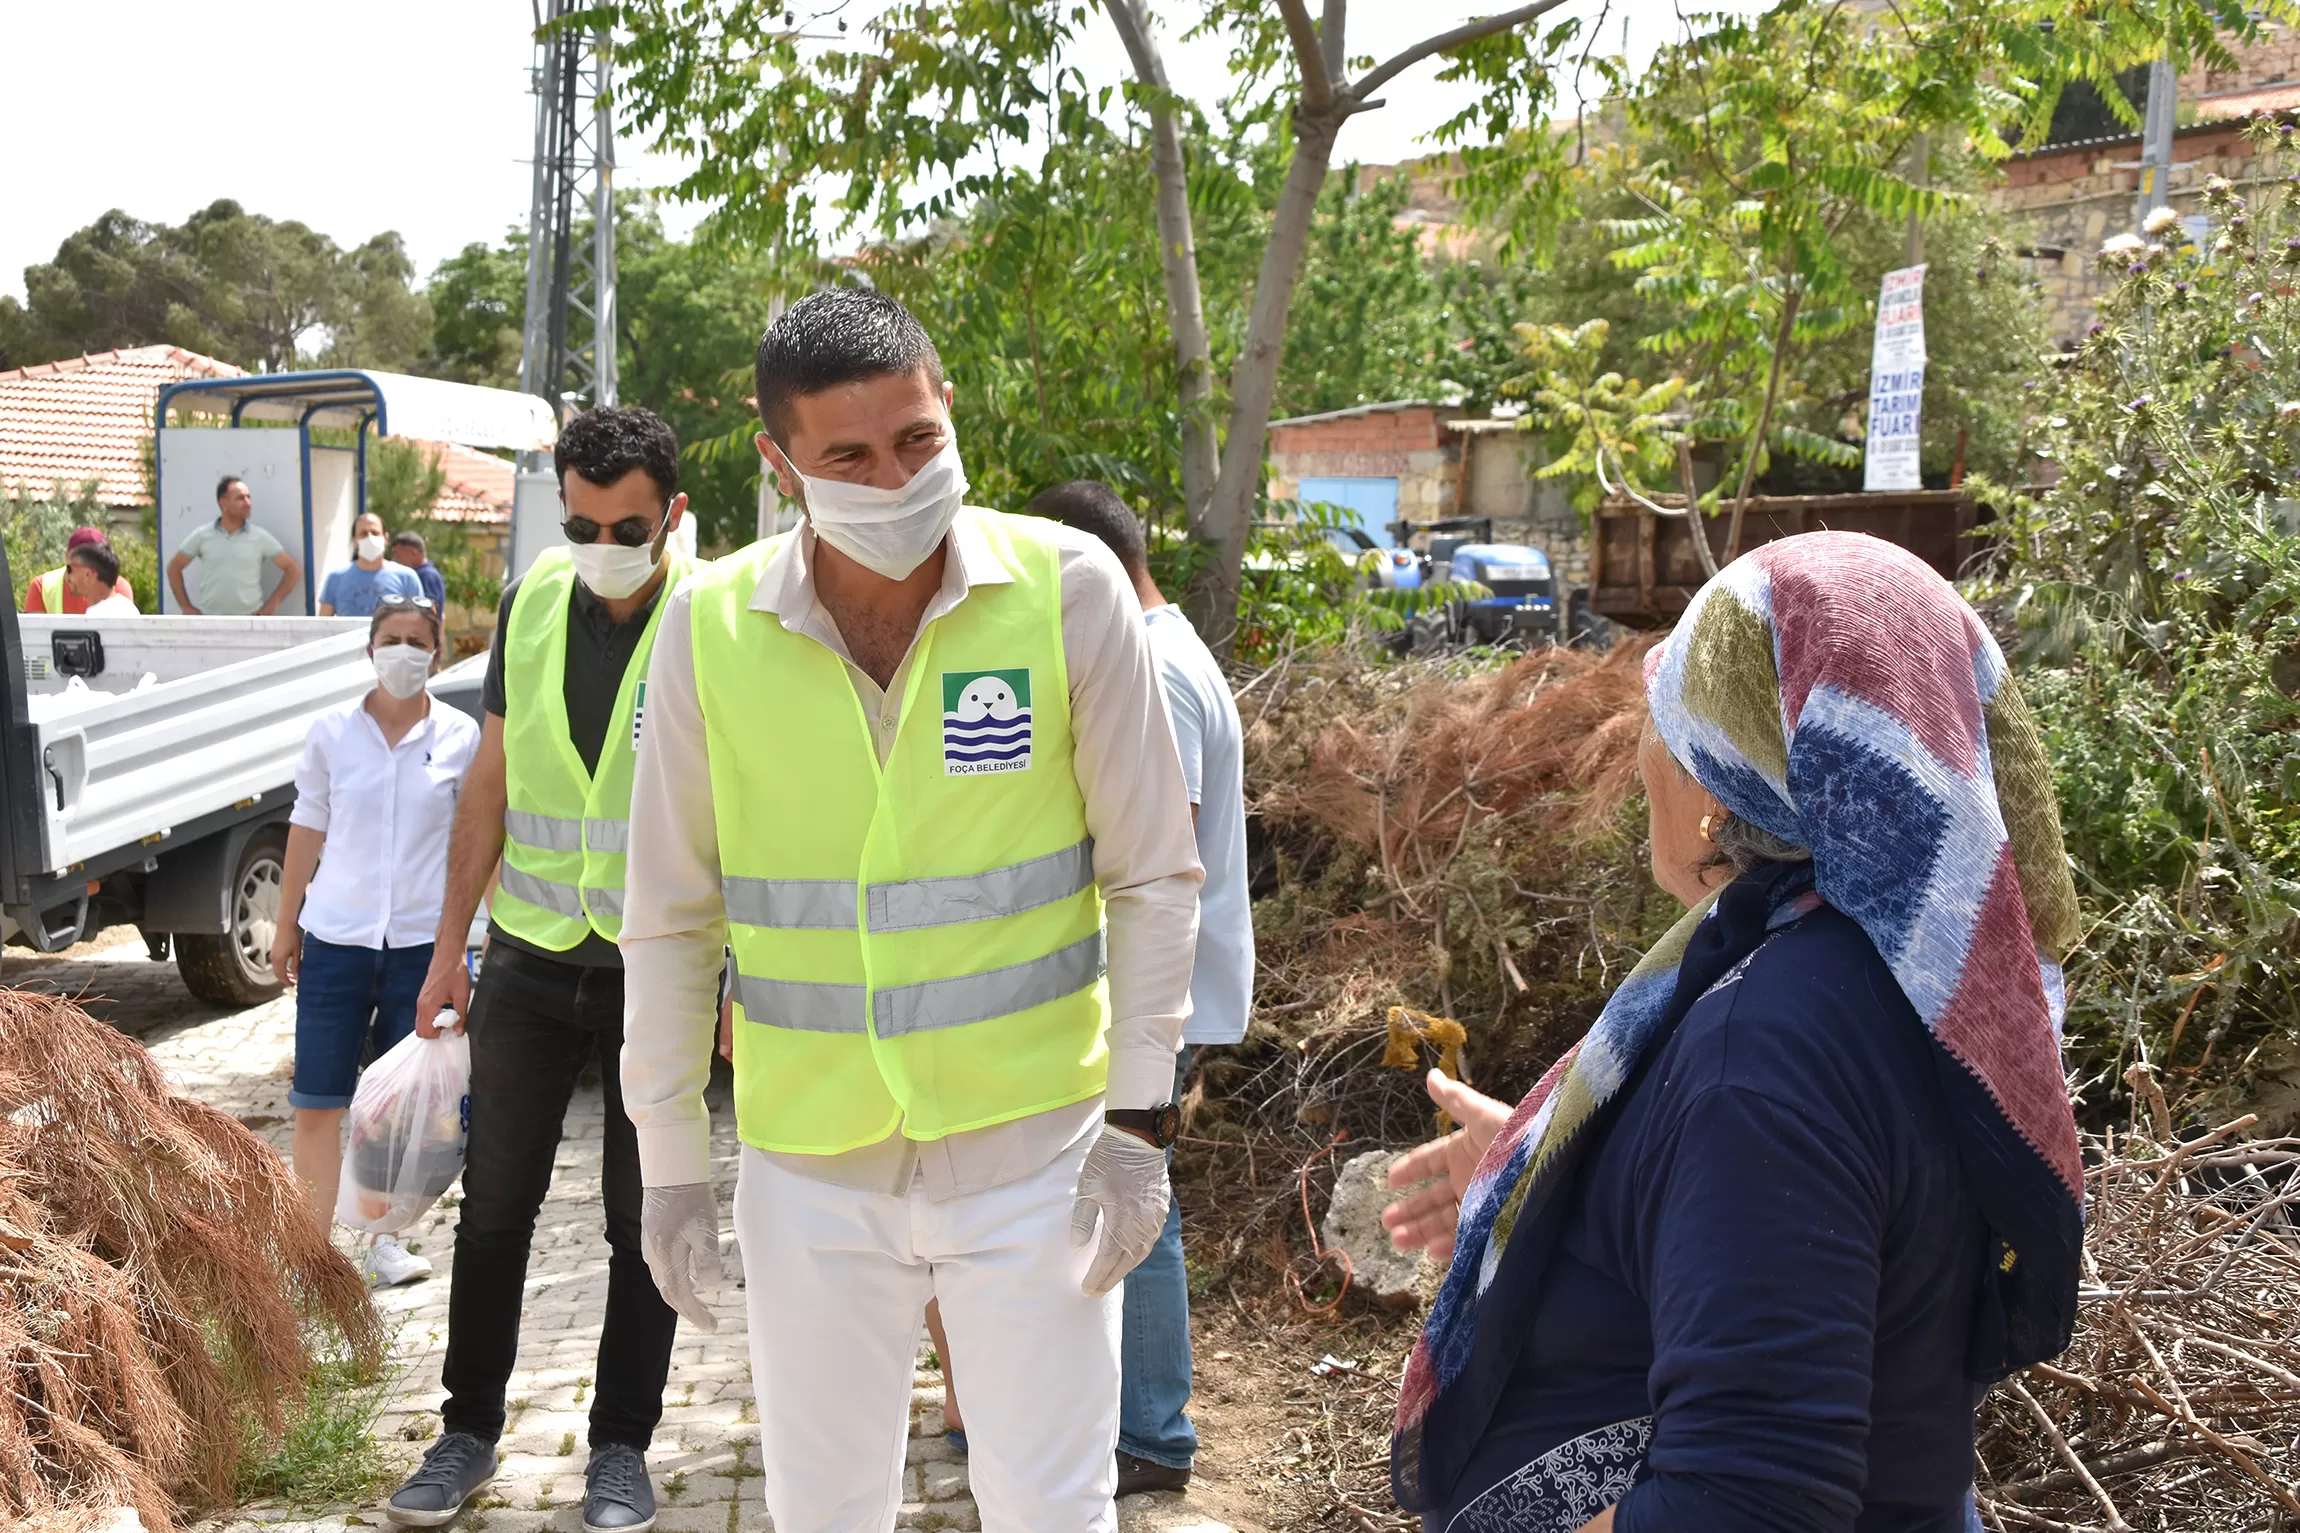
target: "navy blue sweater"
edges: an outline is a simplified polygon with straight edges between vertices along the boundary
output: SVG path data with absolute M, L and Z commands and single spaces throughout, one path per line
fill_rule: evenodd
M 1478 1493 L 1555 1447 L 1611 1423 L 1653 1417 L 1645 1477 L 1617 1504 L 1617 1533 L 1959 1533 L 1972 1472 L 1975 1390 L 1963 1372 L 1985 1230 L 1964 1184 L 1925 1030 L 1871 943 L 1851 920 L 1826 907 L 1774 938 L 1691 1010 L 1583 1169 L 1523 1356 L 1446 1514 L 1428 1520 L 1434 1533 Z

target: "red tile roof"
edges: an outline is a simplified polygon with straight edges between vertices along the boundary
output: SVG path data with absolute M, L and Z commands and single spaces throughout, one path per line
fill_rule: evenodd
M 156 398 L 161 387 L 187 379 L 242 375 L 242 368 L 165 344 L 114 351 L 0 372 L 0 485 L 47 496 L 59 482 L 71 490 L 90 480 L 98 481 L 101 500 L 111 506 L 144 506 L 152 503 L 144 466 Z
M 2300 82 L 2284 81 L 2248 89 L 2203 97 L 2197 101 L 2198 121 L 2219 121 L 2243 118 L 2262 113 L 2281 113 L 2300 108 Z
M 243 376 L 242 368 L 165 344 L 114 351 L 0 372 L 0 487 L 47 496 L 59 482 L 71 490 L 93 479 L 106 506 L 141 507 L 152 503 L 144 471 L 156 399 L 161 387 L 186 379 Z M 423 443 L 446 470 L 446 488 L 431 512 L 439 520 L 509 523 L 516 474 L 512 463 L 458 444 Z
M 426 443 L 445 473 L 446 488 L 434 503 L 430 516 L 440 521 L 496 522 L 508 524 L 511 516 L 516 478 L 515 465 L 509 461 L 459 444 Z

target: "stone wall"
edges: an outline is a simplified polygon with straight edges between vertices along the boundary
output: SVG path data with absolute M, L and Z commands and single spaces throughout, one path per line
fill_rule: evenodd
M 2092 321 L 2093 307 L 2108 279 L 2096 260 L 2104 239 L 2135 231 L 2138 190 L 2138 139 L 2061 147 L 2007 161 L 1998 184 L 1985 195 L 1996 208 L 2010 216 L 2036 254 L 2032 257 L 2050 315 L 2050 333 L 2057 342 L 2079 338 Z M 2181 129 L 2176 133 L 2169 196 L 2172 207 L 2183 216 L 2200 213 L 2202 188 L 2208 175 L 2222 175 L 2243 190 L 2255 182 L 2259 168 L 2241 122 L 2219 122 Z
M 1586 581 L 1589 551 L 1586 520 L 1571 504 L 1566 483 L 1536 478 L 1540 456 L 1538 439 L 1517 430 L 1514 422 L 1458 421 L 1450 423 L 1462 434 L 1467 461 L 1463 514 L 1495 517 L 1495 541 L 1524 544 L 1545 551 L 1562 581 L 1571 586 Z

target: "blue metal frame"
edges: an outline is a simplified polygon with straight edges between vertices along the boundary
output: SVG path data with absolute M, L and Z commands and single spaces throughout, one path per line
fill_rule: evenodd
M 302 484 L 303 574 L 306 614 L 315 612 L 318 598 L 313 575 L 311 515 L 311 442 L 309 428 L 312 416 L 324 410 L 360 409 L 356 433 L 358 510 L 365 511 L 365 440 L 371 422 L 379 436 L 388 434 L 387 403 L 367 372 L 360 370 L 318 371 L 185 380 L 162 388 L 155 402 L 155 429 L 165 429 L 171 404 L 179 395 L 197 393 L 236 393 L 229 420 L 236 429 L 248 403 L 268 398 L 291 402 L 312 386 L 357 381 L 365 385 L 366 397 L 305 403 L 304 411 L 296 423 Z M 155 520 L 154 541 L 161 581 L 166 581 L 165 523 L 161 460 L 156 437 L 153 464 Z

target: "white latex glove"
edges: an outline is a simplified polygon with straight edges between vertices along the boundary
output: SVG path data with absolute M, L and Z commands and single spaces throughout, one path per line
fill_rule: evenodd
M 1152 1249 L 1164 1228 L 1171 1199 L 1166 1152 L 1133 1133 L 1106 1125 L 1091 1148 L 1081 1174 L 1071 1224 L 1074 1249 L 1095 1241 L 1098 1218 L 1101 1225 L 1100 1240 L 1081 1289 L 1088 1297 L 1100 1297 L 1111 1291 Z
M 719 1283 L 722 1276 L 716 1200 L 709 1182 L 644 1189 L 641 1237 L 642 1253 L 661 1297 L 699 1331 L 716 1332 L 716 1317 L 698 1293 L 698 1285 Z

